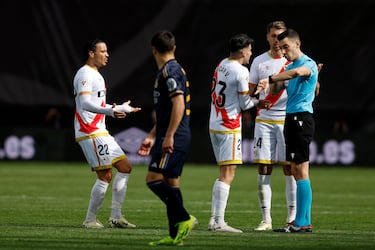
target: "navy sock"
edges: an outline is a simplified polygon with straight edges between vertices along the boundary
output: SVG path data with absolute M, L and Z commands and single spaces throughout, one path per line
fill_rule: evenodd
M 169 233 L 172 238 L 175 238 L 177 231 L 176 223 L 183 221 L 188 220 L 190 217 L 188 213 L 185 209 L 182 204 L 182 200 L 181 193 L 179 189 L 177 190 L 169 185 L 165 182 L 160 180 L 160 181 L 151 182 L 147 184 L 150 190 L 154 192 L 164 203 L 166 205 L 169 228 Z

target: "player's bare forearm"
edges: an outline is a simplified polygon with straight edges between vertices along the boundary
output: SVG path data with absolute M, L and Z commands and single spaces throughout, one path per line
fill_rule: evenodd
M 138 151 L 138 154 L 141 155 L 146 156 L 144 155 L 149 155 L 154 144 L 156 136 L 156 127 L 154 124 L 154 126 L 151 130 L 148 135 L 142 142 L 140 147 Z
M 172 153 L 174 148 L 174 135 L 183 117 L 185 110 L 184 96 L 182 95 L 178 95 L 174 97 L 171 99 L 173 105 L 169 124 L 164 140 L 163 145 L 163 152 L 165 152 Z
M 316 85 L 315 92 L 315 96 L 318 96 L 320 92 L 320 83 L 318 80 Z M 319 71 L 319 74 L 322 69 L 324 64 L 322 63 L 318 63 L 317 68 L 318 66 L 318 73 Z
M 274 83 L 276 84 L 271 84 L 270 86 L 270 90 L 271 94 L 275 95 L 279 93 L 281 90 L 285 89 L 285 86 L 283 81 L 279 82 Z
M 320 92 L 320 84 L 321 83 L 317 82 L 315 90 L 315 96 L 318 96 Z
M 251 83 L 247 84 L 249 85 L 249 93 L 251 97 L 255 97 L 257 94 L 254 93 L 257 91 L 257 84 Z

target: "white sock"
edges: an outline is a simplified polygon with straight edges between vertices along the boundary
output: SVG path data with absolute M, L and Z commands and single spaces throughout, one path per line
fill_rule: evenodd
M 215 223 L 220 224 L 224 224 L 225 222 L 224 218 L 228 197 L 229 197 L 230 185 L 220 181 L 217 179 L 215 182 L 213 189 L 213 209 L 215 212 L 214 217 L 215 215 Z
M 215 199 L 215 195 L 214 194 L 216 182 L 219 180 L 217 179 L 216 179 L 213 186 L 212 193 L 211 211 L 211 218 L 214 218 L 216 213 Z
M 126 193 L 127 188 L 127 184 L 129 176 L 129 174 L 127 173 L 123 173 L 117 172 L 112 185 L 112 204 L 111 217 L 114 218 L 120 218 L 122 215 L 122 205 L 124 201 Z
M 286 183 L 286 187 L 285 191 L 287 204 L 288 212 L 286 222 L 289 223 L 295 220 L 296 214 L 296 182 L 293 176 L 285 176 Z
M 271 212 L 271 205 L 272 191 L 270 183 L 270 175 L 262 175 L 258 174 L 258 179 L 257 177 L 258 185 L 258 199 L 262 214 L 262 220 L 268 222 L 268 223 L 272 223 Z
M 109 184 L 105 182 L 98 179 L 97 179 L 95 183 L 92 188 L 91 195 L 88 208 L 86 217 L 85 222 L 94 221 L 96 221 L 96 216 L 101 205 L 104 199 L 105 195 L 107 189 Z

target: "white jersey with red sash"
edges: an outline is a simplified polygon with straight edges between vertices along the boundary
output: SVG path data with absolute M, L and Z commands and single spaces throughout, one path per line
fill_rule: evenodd
M 211 103 L 211 109 L 209 127 L 211 132 L 241 131 L 242 123 L 241 119 L 242 115 L 242 111 L 240 106 L 239 97 L 238 98 L 239 93 L 246 93 L 249 91 L 248 82 L 249 72 L 247 68 L 236 61 L 230 60 L 227 58 L 222 60 L 215 70 L 212 84 Z
M 75 76 L 74 80 L 75 102 L 76 105 L 75 110 L 75 117 L 74 121 L 75 135 L 76 140 L 84 139 L 95 134 L 104 134 L 108 133 L 105 122 L 105 115 L 91 112 L 83 109 L 81 105 L 81 101 L 80 97 L 83 95 L 91 95 L 91 102 L 98 106 L 105 107 L 106 105 L 106 87 L 105 82 L 101 74 L 88 66 L 85 65 L 79 69 Z
M 256 57 L 255 57 L 251 65 L 249 78 L 249 82 L 253 84 L 257 84 L 260 80 L 266 78 L 270 75 L 276 74 L 284 71 L 285 68 L 289 63 L 284 57 L 274 58 L 270 56 L 269 52 L 266 52 Z M 287 98 L 287 94 L 284 89 L 275 95 L 270 94 L 268 88 L 265 92 L 261 91 L 259 94 L 259 99 L 266 99 L 271 101 L 271 108 L 267 110 L 268 109 L 258 109 L 257 115 L 257 119 L 264 120 L 284 120 L 286 107 Z

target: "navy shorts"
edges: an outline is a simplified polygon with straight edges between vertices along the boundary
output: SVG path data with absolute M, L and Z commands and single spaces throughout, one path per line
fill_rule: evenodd
M 169 178 L 177 178 L 181 176 L 185 160 L 186 152 L 178 151 L 174 150 L 172 154 L 166 153 L 159 153 L 157 152 L 153 153 L 151 161 L 148 168 L 149 171 L 163 174 L 164 177 Z
M 309 148 L 315 132 L 315 122 L 313 117 L 311 113 L 307 112 L 303 112 L 297 113 L 286 114 L 285 122 L 284 127 L 284 134 L 286 145 L 286 160 L 294 163 L 299 164 L 303 162 L 309 161 Z

